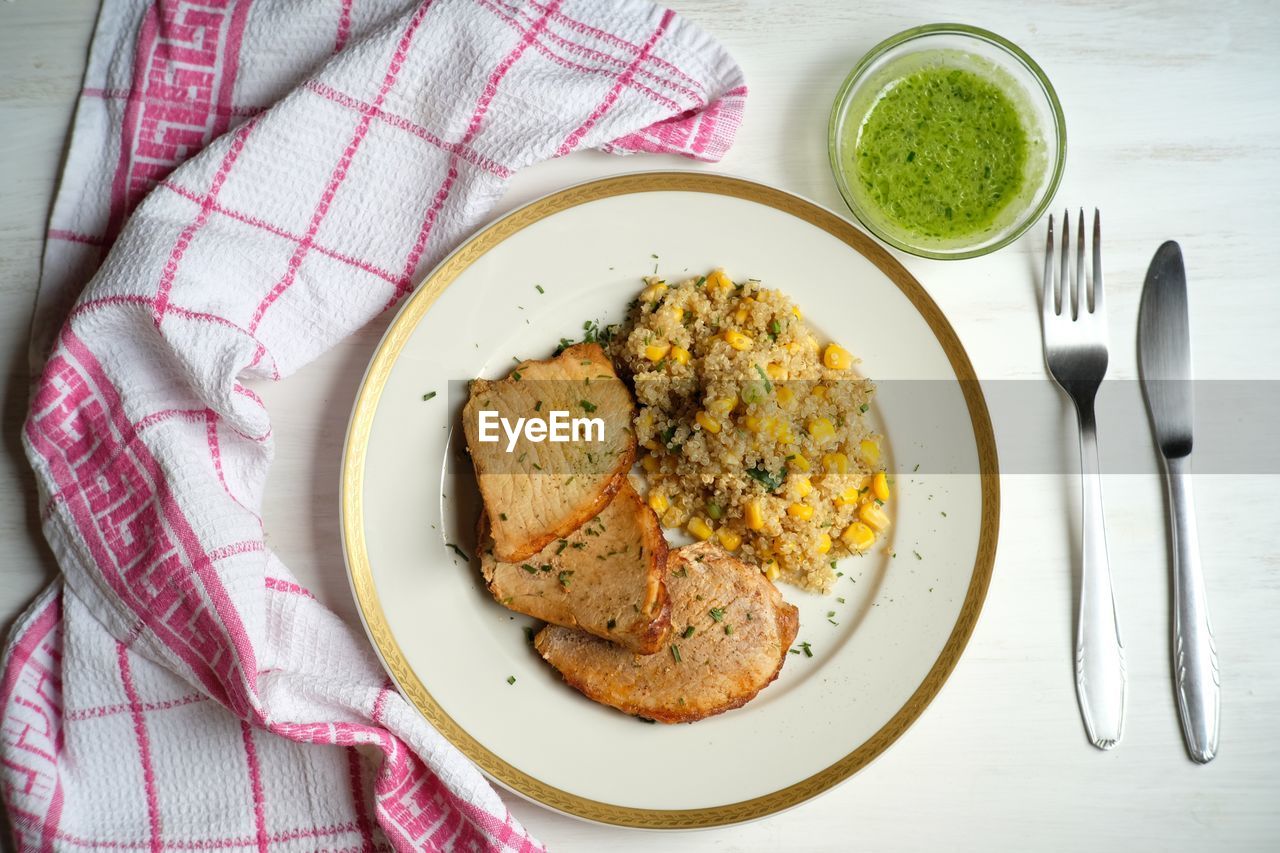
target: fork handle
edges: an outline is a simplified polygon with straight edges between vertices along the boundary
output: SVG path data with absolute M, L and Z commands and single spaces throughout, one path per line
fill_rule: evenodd
M 1090 400 L 1087 405 L 1078 405 L 1082 483 L 1082 562 L 1079 617 L 1076 648 L 1076 681 L 1078 697 L 1088 737 L 1100 749 L 1110 749 L 1120 741 L 1123 730 L 1126 695 L 1126 681 L 1123 648 L 1116 614 L 1105 534 L 1095 416 Z
M 1174 551 L 1173 568 L 1173 664 L 1177 703 L 1188 752 L 1195 762 L 1204 763 L 1212 760 L 1217 750 L 1219 728 L 1220 678 L 1201 565 L 1190 471 L 1190 457 L 1165 458 Z

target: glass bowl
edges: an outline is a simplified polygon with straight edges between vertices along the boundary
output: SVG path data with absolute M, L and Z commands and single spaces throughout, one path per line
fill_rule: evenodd
M 965 25 L 944 23 L 920 26 L 889 37 L 864 56 L 843 83 L 833 105 L 829 122 L 829 159 L 836 183 L 846 203 L 860 222 L 883 242 L 914 255 L 937 259 L 961 259 L 987 254 L 1013 242 L 1040 218 L 1053 199 L 1065 166 L 1066 132 L 1062 109 L 1055 91 L 1040 67 L 1019 47 L 992 32 Z M 1015 105 L 1028 136 L 1028 154 L 1023 176 L 1023 190 L 1003 207 L 990 224 L 974 233 L 948 238 L 922 236 L 893 221 L 856 191 L 851 160 L 858 130 L 889 84 L 919 68 L 940 64 L 965 68 L 998 85 Z

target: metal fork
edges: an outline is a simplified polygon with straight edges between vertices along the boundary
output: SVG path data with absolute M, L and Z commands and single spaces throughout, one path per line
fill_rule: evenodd
M 1053 216 L 1049 218 L 1043 286 L 1042 324 L 1046 364 L 1053 378 L 1074 403 L 1078 418 L 1081 457 L 1083 538 L 1080 598 L 1075 661 L 1077 694 L 1089 740 L 1100 749 L 1111 749 L 1122 737 L 1126 696 L 1124 657 L 1115 608 L 1105 535 L 1095 417 L 1095 398 L 1108 366 L 1108 341 L 1100 245 L 1100 217 L 1096 208 L 1093 223 L 1091 288 L 1085 283 L 1085 217 L 1080 209 L 1074 276 L 1069 276 L 1070 235 L 1069 212 L 1064 212 L 1059 277 L 1055 288 Z

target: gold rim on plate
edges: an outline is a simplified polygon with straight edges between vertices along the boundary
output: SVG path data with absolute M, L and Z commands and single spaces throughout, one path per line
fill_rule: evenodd
M 358 610 L 380 658 L 405 697 L 445 737 L 493 779 L 518 794 L 560 812 L 601 823 L 651 829 L 685 829 L 713 827 L 752 820 L 790 808 L 833 788 L 885 751 L 924 711 L 954 668 L 976 624 L 993 572 L 999 521 L 999 483 L 996 447 L 985 399 L 966 352 L 945 316 L 915 278 L 881 246 L 836 213 L 779 189 L 733 177 L 699 172 L 672 171 L 636 173 L 601 179 L 557 192 L 517 209 L 476 234 L 431 272 L 393 321 L 372 358 L 355 403 L 344 450 L 340 498 L 344 554 Z M 372 576 L 366 548 L 362 497 L 367 444 L 380 397 L 394 364 L 414 329 L 444 290 L 479 257 L 520 230 L 564 210 L 609 197 L 653 191 L 705 192 L 738 198 L 781 210 L 829 233 L 868 259 L 900 289 L 928 324 L 943 349 L 962 388 L 975 437 L 981 480 L 981 529 L 972 576 L 961 611 L 945 645 L 923 681 L 891 719 L 858 748 L 817 773 L 777 791 L 740 802 L 697 809 L 675 810 L 633 808 L 593 800 L 557 789 L 520 770 L 483 746 L 441 708 L 409 665 L 386 620 Z

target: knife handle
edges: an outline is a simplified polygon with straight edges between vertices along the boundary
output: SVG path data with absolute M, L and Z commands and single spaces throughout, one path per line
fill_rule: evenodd
M 1194 761 L 1206 764 L 1217 752 L 1219 730 L 1220 692 L 1220 673 L 1211 625 L 1201 564 L 1190 469 L 1190 457 L 1165 458 L 1173 542 L 1173 667 L 1179 713 L 1188 751 Z
M 1115 606 L 1106 540 L 1095 418 L 1092 403 L 1078 407 L 1080 434 L 1082 488 L 1082 566 L 1076 649 L 1076 674 L 1077 692 L 1086 731 L 1091 742 L 1100 749 L 1111 749 L 1119 743 L 1123 732 L 1126 698 L 1126 679 L 1123 649 Z

